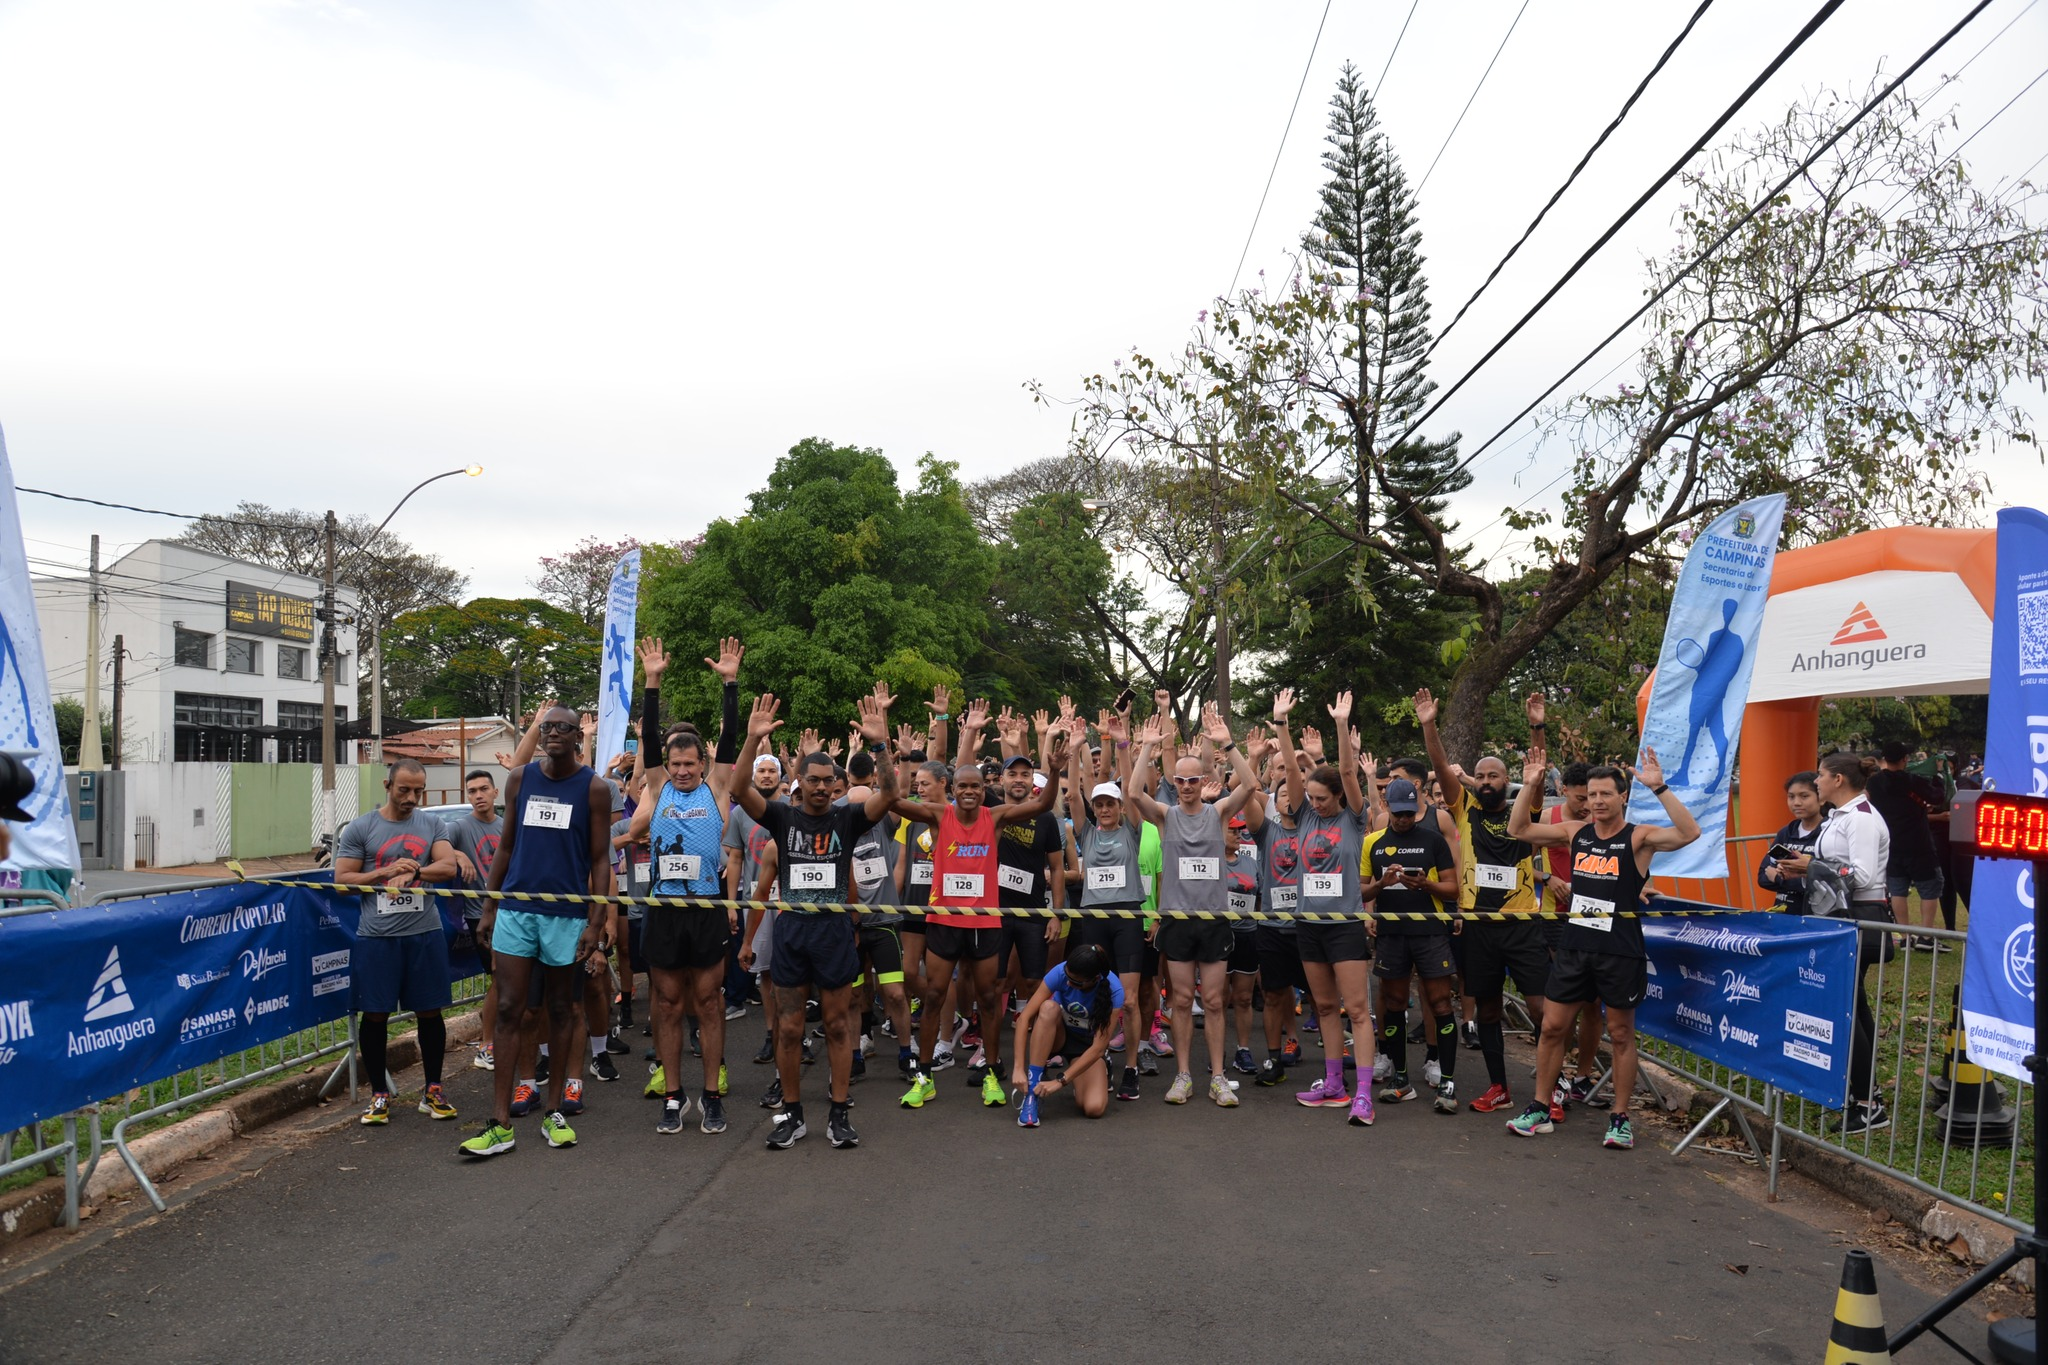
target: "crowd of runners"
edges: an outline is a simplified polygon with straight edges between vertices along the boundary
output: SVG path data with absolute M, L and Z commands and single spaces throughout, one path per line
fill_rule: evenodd
M 426 774 L 410 759 L 391 765 L 384 805 L 349 824 L 336 847 L 335 880 L 363 888 L 354 977 L 364 1067 L 376 1088 L 362 1123 L 389 1123 L 385 1022 L 400 1007 L 418 1013 L 426 1114 L 456 1118 L 442 1088 L 449 982 L 447 937 L 425 888 L 465 890 L 471 932 L 491 978 L 476 1064 L 494 1073 L 493 1113 L 460 1152 L 483 1159 L 515 1148 L 515 1121 L 533 1114 L 549 1147 L 573 1146 L 588 1076 L 614 1082 L 631 1042 L 639 975 L 647 975 L 647 1086 L 659 1133 L 727 1131 L 728 1024 L 761 1007 L 770 1149 L 805 1138 L 804 1078 L 822 1043 L 829 1143 L 855 1147 L 850 1085 L 893 1040 L 904 1109 L 932 1106 L 948 1069 L 964 1073 L 969 1096 L 1029 1129 L 1062 1108 L 1093 1119 L 1147 1094 L 1146 1076 L 1165 1078 L 1164 1102 L 1237 1108 L 1244 1080 L 1369 1128 L 1387 1104 L 1506 1115 L 1512 1134 L 1549 1134 L 1567 1106 L 1594 1099 L 1603 1036 L 1611 1053 L 1606 1147 L 1628 1148 L 1637 1056 L 1632 1016 L 1647 987 L 1640 908 L 1654 854 L 1697 838 L 1698 828 L 1647 750 L 1640 768 L 1547 763 L 1544 698 L 1529 696 L 1520 788 L 1501 757 L 1481 757 L 1468 773 L 1447 758 L 1428 691 L 1413 696 L 1426 756 L 1383 761 L 1360 751 L 1348 692 L 1324 704 L 1334 753 L 1291 689 L 1276 694 L 1269 721 L 1236 732 L 1211 704 L 1182 735 L 1162 693 L 1142 720 L 1128 691 L 1091 723 L 1069 704 L 1028 718 L 934 692 L 923 728 L 888 722 L 896 699 L 878 682 L 845 739 L 779 739 L 781 700 L 765 692 L 742 714 L 737 639 L 704 661 L 724 683 L 717 737 L 660 717 L 660 686 L 671 662 L 658 639 L 640 644 L 646 687 L 637 744 L 597 770 L 583 719 L 564 706 L 541 707 L 511 760 L 505 790 L 481 770 L 463 784 L 470 811 L 448 823 L 422 811 Z M 1515 998 L 1538 1037 L 1535 1084 L 1518 1105 L 1503 1049 L 1504 1018 Z M 1669 825 L 1631 825 L 1624 813 L 1632 780 L 1660 797 Z M 1469 1049 L 1487 1073 L 1460 1095 L 1458 1054 Z

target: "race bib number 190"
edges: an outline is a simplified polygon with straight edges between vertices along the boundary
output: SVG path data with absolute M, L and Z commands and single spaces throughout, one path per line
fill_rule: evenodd
M 837 886 L 837 865 L 829 863 L 799 863 L 789 866 L 785 873 L 791 890 L 834 890 Z

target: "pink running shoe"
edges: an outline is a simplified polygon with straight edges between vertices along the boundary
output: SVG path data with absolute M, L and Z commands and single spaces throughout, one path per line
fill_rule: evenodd
M 1345 1092 L 1340 1078 L 1335 1088 L 1330 1088 L 1326 1078 L 1317 1080 L 1309 1089 L 1296 1094 L 1297 1102 L 1306 1107 L 1344 1107 L 1352 1103 L 1351 1096 Z
M 1368 1127 L 1374 1122 L 1375 1114 L 1374 1102 L 1368 1088 L 1362 1087 L 1350 1104 L 1348 1123 L 1353 1126 Z

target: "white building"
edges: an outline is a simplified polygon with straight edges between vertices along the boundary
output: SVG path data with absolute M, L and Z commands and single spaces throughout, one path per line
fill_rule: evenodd
M 117 744 L 126 778 L 129 863 L 138 851 L 154 865 L 171 866 L 226 857 L 302 851 L 311 847 L 320 813 L 308 803 L 295 810 L 256 810 L 258 785 L 270 790 L 287 777 L 295 790 L 303 774 L 268 773 L 243 783 L 228 769 L 257 764 L 318 765 L 321 718 L 319 580 L 155 539 L 101 568 L 100 707 L 111 713 L 114 639 L 120 636 L 124 653 L 121 735 L 104 734 L 110 760 Z M 33 584 L 52 696 L 83 699 L 89 590 L 85 577 L 36 578 Z M 355 596 L 338 591 L 337 719 L 347 720 L 355 691 Z M 354 812 L 358 783 L 353 766 L 337 785 L 341 819 Z M 336 762 L 354 764 L 354 745 L 337 742 Z M 283 805 L 285 793 L 274 790 L 261 804 Z

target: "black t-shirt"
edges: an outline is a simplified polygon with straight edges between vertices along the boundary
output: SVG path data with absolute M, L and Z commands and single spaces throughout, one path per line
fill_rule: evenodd
M 770 801 L 759 823 L 773 840 L 780 859 L 779 879 L 785 901 L 800 904 L 840 904 L 850 901 L 852 850 L 857 839 L 875 823 L 866 815 L 864 805 L 844 804 L 832 807 L 824 815 L 814 816 L 786 802 Z
M 1935 780 L 1904 771 L 1881 769 L 1870 776 L 1865 795 L 1881 815 L 1890 834 L 1890 850 L 1887 873 L 1917 881 L 1931 880 L 1940 863 L 1927 811 L 1946 807 L 1943 789 Z
M 1048 905 L 1047 856 L 1064 849 L 1064 839 L 1058 819 L 1048 811 L 1039 814 L 1033 822 L 1001 825 L 997 840 L 998 882 L 998 905 L 1003 907 L 1040 908 Z
M 1419 822 L 1408 831 L 1399 834 L 1390 827 L 1370 834 L 1366 854 L 1370 876 L 1378 878 L 1392 865 L 1424 873 L 1429 880 L 1440 880 L 1455 868 L 1450 846 L 1433 824 Z M 1380 890 L 1369 908 L 1375 912 L 1436 912 L 1445 908 L 1432 893 L 1396 884 Z M 1417 936 L 1449 933 L 1447 920 L 1379 920 L 1378 933 Z

